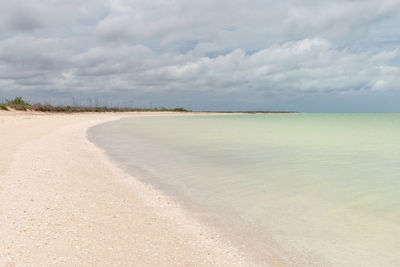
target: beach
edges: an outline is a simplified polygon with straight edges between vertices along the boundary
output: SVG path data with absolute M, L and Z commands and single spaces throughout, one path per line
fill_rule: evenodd
M 4 111 L 0 113 L 0 266 L 50 266 L 55 265 L 78 266 L 248 266 L 252 264 L 240 251 L 219 236 L 217 232 L 203 225 L 186 213 L 180 206 L 151 186 L 128 174 L 109 159 L 104 152 L 87 139 L 87 129 L 98 124 L 130 116 L 142 116 L 148 114 L 136 113 L 62 114 L 48 114 Z M 150 115 L 162 115 L 154 112 Z

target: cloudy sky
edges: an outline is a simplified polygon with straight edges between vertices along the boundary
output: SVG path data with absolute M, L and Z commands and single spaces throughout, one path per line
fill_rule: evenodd
M 83 104 L 90 96 L 114 104 L 142 106 L 182 106 L 191 109 L 227 110 L 296 110 L 306 112 L 387 112 L 400 111 L 400 0 L 157 0 L 12 0 L 0 0 L 0 97 L 24 96 L 34 101 L 67 102 L 74 95 Z

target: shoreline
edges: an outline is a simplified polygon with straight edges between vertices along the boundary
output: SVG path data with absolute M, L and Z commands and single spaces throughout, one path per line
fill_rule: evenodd
M 148 185 L 157 192 L 167 198 L 181 209 L 184 214 L 208 229 L 208 232 L 213 232 L 217 234 L 220 239 L 232 245 L 253 262 L 256 266 L 291 266 L 292 263 L 282 254 L 276 241 L 268 237 L 261 239 L 255 237 L 260 234 L 261 229 L 253 225 L 251 229 L 244 227 L 245 223 L 240 217 L 231 217 L 231 221 L 214 210 L 209 208 L 187 196 L 174 192 L 174 188 L 151 179 L 145 171 L 141 170 L 141 164 L 135 167 L 127 165 L 126 162 L 114 154 L 112 150 L 102 144 L 103 139 L 96 138 L 96 132 L 95 128 L 112 123 L 119 123 L 117 120 L 96 125 L 88 129 L 88 139 L 104 152 L 111 162 L 112 162 L 125 172 L 139 180 L 146 185 Z M 221 116 L 221 114 L 204 114 L 211 116 Z M 223 114 L 226 115 L 243 115 L 241 114 Z M 122 118 L 122 120 L 128 119 L 132 118 Z M 101 133 L 99 136 L 105 137 Z M 173 114 L 167 117 L 173 117 Z M 268 239 L 267 243 L 264 242 Z
M 124 117 L 149 115 L 153 116 L 158 114 L 125 113 L 121 114 L 11 114 L 7 112 L 0 114 L 0 128 L 11 130 L 1 134 L 0 144 L 5 147 L 0 166 L 0 215 L 2 227 L 0 233 L 0 265 L 20 266 L 25 265 L 115 265 L 119 266 L 136 265 L 191 265 L 248 266 L 252 264 L 238 249 L 221 239 L 217 232 L 202 225 L 196 220 L 188 216 L 179 205 L 156 189 L 125 172 L 112 162 L 102 150 L 88 140 L 86 134 L 87 129 L 95 125 Z M 21 135 L 14 134 L 17 129 L 26 133 Z

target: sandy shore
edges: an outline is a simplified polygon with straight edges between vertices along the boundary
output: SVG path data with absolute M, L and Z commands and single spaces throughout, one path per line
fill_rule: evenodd
M 220 238 L 216 232 L 201 225 L 189 216 L 172 201 L 150 186 L 127 174 L 110 161 L 104 153 L 86 139 L 86 130 L 93 125 L 126 116 L 135 116 L 135 114 L 96 114 L 52 115 L 0 112 L 0 266 L 47 266 L 51 265 L 86 266 L 248 266 L 249 262 L 238 250 Z

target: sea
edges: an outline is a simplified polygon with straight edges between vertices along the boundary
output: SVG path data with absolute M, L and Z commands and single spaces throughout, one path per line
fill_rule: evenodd
M 174 199 L 190 214 L 205 224 L 218 230 L 221 236 L 250 255 L 261 265 L 294 266 L 400 266 L 400 114 L 300 114 L 245 114 L 138 116 L 100 124 L 88 130 L 89 139 L 105 151 L 120 167 Z

